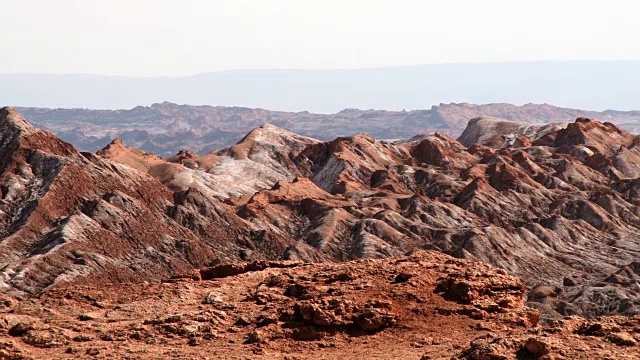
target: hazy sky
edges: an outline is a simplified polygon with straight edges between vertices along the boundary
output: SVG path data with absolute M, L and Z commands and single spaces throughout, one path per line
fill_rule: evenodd
M 639 60 L 640 56 L 637 36 L 640 32 L 640 6 L 637 1 L 541 0 L 536 1 L 492 0 L 439 0 L 435 1 L 383 0 L 208 0 L 0 0 L 2 19 L 0 27 L 0 73 L 78 73 L 145 76 L 158 75 L 184 75 L 227 69 L 260 69 L 283 68 L 313 69 L 354 68 L 442 63 L 553 60 Z

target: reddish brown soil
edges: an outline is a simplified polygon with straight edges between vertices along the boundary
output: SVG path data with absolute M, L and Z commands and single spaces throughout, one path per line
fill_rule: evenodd
M 436 252 L 421 252 L 409 257 L 314 265 L 291 262 L 253 263 L 222 265 L 172 279 L 162 284 L 117 285 L 60 288 L 37 297 L 21 300 L 5 297 L 4 310 L 0 315 L 0 353 L 3 358 L 54 358 L 143 359 L 166 358 L 196 359 L 292 359 L 337 358 L 470 359 L 634 359 L 639 352 L 635 341 L 640 340 L 640 318 L 610 318 L 587 321 L 577 318 L 569 318 L 544 327 L 537 325 L 538 312 L 523 307 L 524 288 L 518 280 L 482 264 L 457 260 Z

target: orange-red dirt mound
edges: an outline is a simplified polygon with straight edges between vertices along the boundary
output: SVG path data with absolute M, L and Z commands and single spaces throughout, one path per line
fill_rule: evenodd
M 366 358 L 379 359 L 589 359 L 600 358 L 633 359 L 638 353 L 638 318 L 609 318 L 588 320 L 570 317 L 543 327 L 538 324 L 539 312 L 523 306 L 525 291 L 520 281 L 487 265 L 460 260 L 435 252 L 418 252 L 410 256 L 377 260 L 364 260 L 339 264 L 308 264 L 292 262 L 258 262 L 216 266 L 174 278 L 163 284 L 111 285 L 59 288 L 32 299 L 3 298 L 4 312 L 0 314 L 0 353 L 3 358 L 44 358 L 231 359 L 243 358 L 262 359 Z

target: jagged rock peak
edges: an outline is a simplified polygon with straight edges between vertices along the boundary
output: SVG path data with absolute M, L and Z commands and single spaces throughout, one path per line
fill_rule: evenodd
M 188 150 L 180 150 L 173 156 L 176 156 L 182 158 L 192 158 L 197 156 L 196 154 Z
M 18 113 L 14 108 L 10 107 L 4 107 L 0 109 L 0 126 L 3 128 L 11 128 L 15 129 L 19 131 L 24 135 L 26 135 L 37 131 L 37 129 L 33 126 Z
M 579 131 L 584 132 L 591 130 L 597 129 L 606 133 L 610 135 L 614 135 L 616 134 L 621 136 L 628 137 L 632 136 L 630 133 L 609 122 L 601 122 L 597 120 L 588 118 L 577 118 L 575 122 L 570 124 L 567 128 L 567 132 L 573 131 L 575 132 Z
M 474 145 L 483 145 L 499 149 L 508 146 L 514 146 L 518 137 L 523 135 L 530 139 L 535 140 L 565 127 L 565 123 L 534 124 L 517 122 L 488 116 L 482 116 L 470 119 L 464 131 L 457 140 L 466 147 L 470 147 Z
M 110 157 L 107 155 L 115 153 L 116 152 L 126 151 L 127 149 L 122 140 L 118 138 L 114 138 L 110 143 L 100 150 L 96 152 L 97 155 L 105 157 Z
M 300 135 L 285 129 L 277 126 L 270 123 L 264 123 L 264 124 L 250 131 L 242 140 L 237 143 L 242 143 L 245 139 L 254 137 L 258 135 L 265 134 L 271 134 L 286 137 L 306 139 L 316 142 L 319 141 L 305 136 Z
M 262 125 L 258 128 L 265 129 L 269 129 L 274 130 L 278 129 L 281 130 L 285 130 L 281 128 L 270 123 L 266 123 Z
M 228 149 L 224 149 L 218 153 L 230 155 L 237 159 L 247 158 L 257 147 L 266 146 L 270 149 L 272 146 L 276 146 L 282 151 L 288 152 L 292 150 L 296 154 L 309 144 L 319 143 L 318 140 L 297 134 L 268 123 L 266 123 L 261 126 L 253 129 L 237 143 Z
M 36 128 L 26 120 L 14 109 L 10 107 L 5 107 L 0 110 L 0 152 L 7 151 L 10 153 L 17 148 L 27 149 L 31 151 L 38 151 L 60 156 L 73 156 L 78 154 L 75 148 L 71 145 L 61 140 L 48 131 Z
M 546 133 L 546 136 L 540 137 L 539 141 L 534 141 L 534 144 L 545 145 L 557 147 L 583 145 L 594 147 L 599 151 L 610 155 L 616 152 L 620 146 L 631 146 L 634 142 L 635 136 L 611 123 L 607 122 L 603 123 L 593 119 L 585 118 L 578 118 L 575 122 L 569 123 L 565 128 L 555 132 Z

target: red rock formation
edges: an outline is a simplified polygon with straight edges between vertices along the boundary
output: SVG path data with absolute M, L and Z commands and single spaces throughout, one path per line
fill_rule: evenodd
M 251 228 L 213 199 L 208 199 L 207 209 L 190 207 L 186 197 L 177 197 L 182 201 L 174 203 L 174 193 L 150 176 L 131 167 L 106 160 L 100 156 L 79 153 L 70 145 L 59 140 L 47 132 L 33 128 L 12 109 L 6 108 L 0 110 L 1 147 L 0 176 L 2 199 L 0 205 L 0 261 L 2 268 L 0 288 L 11 293 L 34 293 L 66 283 L 75 284 L 158 280 L 178 271 L 208 264 L 218 257 L 239 258 L 239 239 L 250 238 Z M 139 158 L 152 159 L 159 164 L 163 162 L 152 156 L 129 151 L 116 141 L 104 152 L 133 166 L 140 165 Z M 217 209 L 216 217 L 199 217 L 201 212 Z M 199 229 L 208 229 L 208 234 L 198 233 Z M 235 228 L 231 231 L 223 229 L 230 226 Z

